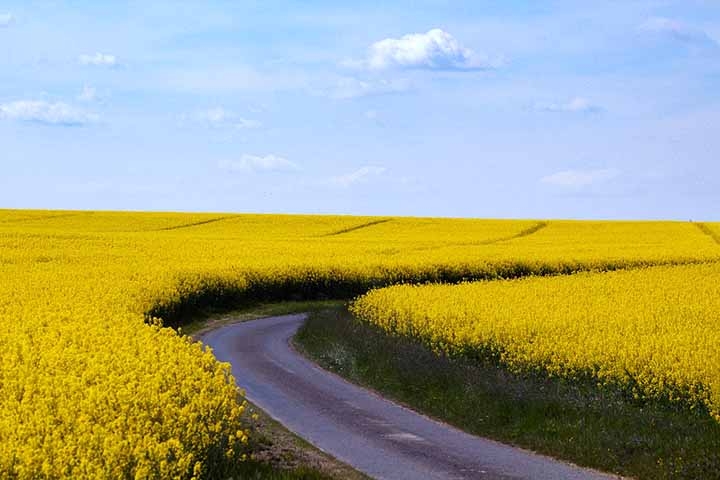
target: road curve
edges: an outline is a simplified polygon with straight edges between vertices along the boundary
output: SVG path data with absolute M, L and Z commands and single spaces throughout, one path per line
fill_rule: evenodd
M 600 479 L 619 478 L 558 461 L 551 458 L 489 440 L 473 436 L 402 407 L 320 368 L 296 352 L 288 342 L 305 320 L 305 315 L 287 315 L 227 325 L 200 336 L 200 340 L 211 347 L 219 360 L 231 363 L 234 376 L 245 390 L 247 398 L 289 429 L 327 453 L 374 478 L 399 480 L 444 479 Z

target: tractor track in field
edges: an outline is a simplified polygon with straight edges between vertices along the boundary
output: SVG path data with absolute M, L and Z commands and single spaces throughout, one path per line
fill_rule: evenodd
M 237 217 L 239 215 L 230 215 L 228 216 L 223 216 L 195 222 L 179 225 L 161 228 L 151 231 L 169 231 L 176 230 L 209 224 L 214 223 L 233 218 Z
M 336 236 L 352 232 L 392 221 L 394 219 L 388 218 L 390 219 L 384 219 L 376 220 L 357 225 L 339 230 L 325 234 L 319 236 L 321 237 L 329 237 Z
M 71 212 L 69 213 L 55 214 L 41 215 L 33 217 L 28 217 L 13 219 L 8 219 L 0 221 L 0 224 L 10 224 L 30 222 L 41 220 L 49 220 L 54 219 L 81 216 L 86 216 L 90 215 L 95 212 Z
M 532 226 L 522 230 L 515 234 L 507 236 L 489 240 L 481 242 L 462 244 L 463 246 L 476 244 L 481 245 L 491 245 L 504 242 L 522 238 L 529 236 L 547 227 L 549 222 L 544 221 L 540 221 Z
M 713 240 L 719 245 L 720 245 L 720 234 L 717 233 L 710 229 L 706 224 L 702 223 L 694 223 L 695 226 L 703 233 L 708 236 Z
M 289 342 L 306 319 L 305 314 L 274 317 L 227 325 L 203 334 L 198 338 L 212 348 L 219 361 L 231 362 L 233 374 L 245 391 L 247 398 L 289 429 L 327 453 L 374 478 L 399 480 L 448 479 L 589 479 L 609 479 L 618 477 L 579 467 L 525 450 L 468 434 L 408 409 L 322 369 L 295 351 Z
M 444 248 L 476 246 L 480 246 L 495 245 L 500 243 L 522 238 L 529 236 L 545 228 L 550 224 L 546 221 L 540 221 L 530 227 L 526 228 L 515 234 L 509 235 L 502 237 L 491 239 L 466 242 L 447 243 L 447 244 L 436 246 L 417 247 L 409 250 L 416 251 L 421 251 L 436 250 Z

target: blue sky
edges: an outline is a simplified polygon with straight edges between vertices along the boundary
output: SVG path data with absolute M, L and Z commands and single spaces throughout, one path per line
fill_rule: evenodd
M 463 1 L 417 0 L 410 2 L 249 1 L 237 2 L 46 2 L 0 1 L 0 208 L 35 208 L 337 213 L 392 215 L 549 218 L 655 218 L 720 220 L 720 4 L 713 1 Z

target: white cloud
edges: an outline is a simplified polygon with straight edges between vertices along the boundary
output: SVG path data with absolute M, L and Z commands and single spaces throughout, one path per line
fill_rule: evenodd
M 12 14 L 8 13 L 3 13 L 1 14 L 0 15 L 0 27 L 5 27 L 9 26 L 15 22 L 15 18 Z
M 558 186 L 579 188 L 607 181 L 617 177 L 621 172 L 616 169 L 597 169 L 595 170 L 570 170 L 562 171 L 540 178 L 542 183 Z
M 271 171 L 291 171 L 299 169 L 298 165 L 284 158 L 272 154 L 261 156 L 243 154 L 239 160 L 224 160 L 219 163 L 219 168 L 234 172 L 248 172 Z
M 234 127 L 240 129 L 250 129 L 262 127 L 262 123 L 258 121 L 242 118 L 237 118 L 234 123 Z
M 322 93 L 326 96 L 336 99 L 350 99 L 355 98 L 405 92 L 409 89 L 409 84 L 403 80 L 361 80 L 351 77 L 342 77 L 330 88 Z
M 85 54 L 81 54 L 78 58 L 79 63 L 83 65 L 102 66 L 117 66 L 117 59 L 114 55 L 98 53 L 93 54 L 95 55 Z
M 383 167 L 375 166 L 365 166 L 348 174 L 331 178 L 330 183 L 343 187 L 348 187 L 354 184 L 366 181 L 370 178 L 381 175 L 387 170 Z
M 370 46 L 367 56 L 364 60 L 351 60 L 343 62 L 345 66 L 354 67 L 362 67 L 377 70 L 392 68 L 414 68 L 448 70 L 470 70 L 495 68 L 501 65 L 501 60 L 492 60 L 473 51 L 463 46 L 450 34 L 440 29 L 435 28 L 425 33 L 414 33 L 405 35 L 399 38 L 388 38 L 374 43 Z
M 97 92 L 95 88 L 86 85 L 78 95 L 77 98 L 79 101 L 88 102 L 92 102 L 98 98 Z
M 261 122 L 244 118 L 236 114 L 221 107 L 216 107 L 205 110 L 199 111 L 192 115 L 185 115 L 181 118 L 184 120 L 189 118 L 214 128 L 226 128 L 247 129 L 258 128 L 262 126 Z
M 366 118 L 371 120 L 375 120 L 378 118 L 378 114 L 377 111 L 373 110 L 369 110 L 364 113 L 364 114 Z
M 670 36 L 676 40 L 688 43 L 704 44 L 718 46 L 718 43 L 704 31 L 677 20 L 661 17 L 652 17 L 639 26 L 641 31 Z
M 564 103 L 538 103 L 534 105 L 534 109 L 539 111 L 552 112 L 584 113 L 599 112 L 601 108 L 582 97 L 576 97 Z
M 22 100 L 3 104 L 0 104 L 0 118 L 40 123 L 49 125 L 78 126 L 84 125 L 98 121 L 99 117 L 95 114 L 86 112 L 82 110 L 62 102 L 50 102 L 42 101 Z

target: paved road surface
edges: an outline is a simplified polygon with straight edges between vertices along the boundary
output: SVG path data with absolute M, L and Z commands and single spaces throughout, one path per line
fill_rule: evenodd
M 289 429 L 324 451 L 374 478 L 395 480 L 448 479 L 600 479 L 617 478 L 554 460 L 550 458 L 467 434 L 384 399 L 373 393 L 345 381 L 336 375 L 323 370 L 293 350 L 288 341 L 305 320 L 305 315 L 288 315 L 229 325 L 204 334 L 200 339 L 212 347 L 218 360 L 232 363 L 233 373 L 249 399 Z

